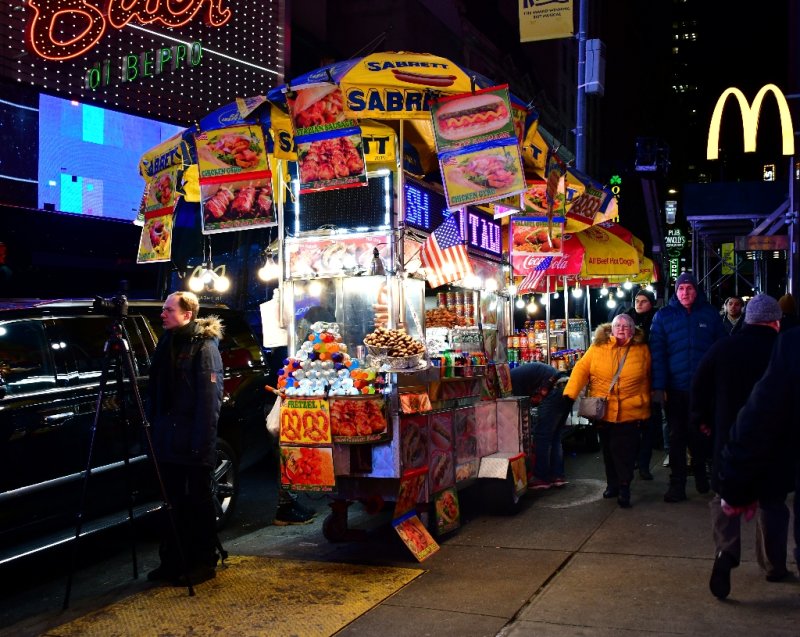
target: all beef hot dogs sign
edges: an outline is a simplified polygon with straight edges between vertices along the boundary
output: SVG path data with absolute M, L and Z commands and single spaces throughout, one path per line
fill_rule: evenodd
M 283 79 L 283 30 L 280 21 L 285 0 L 274 0 L 268 4 L 246 0 L 48 0 L 25 0 L 11 18 L 7 28 L 9 45 L 0 52 L 0 75 L 13 81 L 44 87 L 73 99 L 111 104 L 116 108 L 165 120 L 179 121 L 188 114 L 205 111 L 233 100 L 236 96 L 255 94 Z M 253 24 L 259 24 L 257 42 L 242 36 L 242 30 L 251 28 Z M 32 63 L 20 65 L 18 60 L 26 54 Z M 195 90 L 200 81 L 207 87 L 204 92 Z M 248 72 L 237 72 L 240 65 L 246 67 Z M 170 96 L 168 100 L 162 98 L 167 90 Z

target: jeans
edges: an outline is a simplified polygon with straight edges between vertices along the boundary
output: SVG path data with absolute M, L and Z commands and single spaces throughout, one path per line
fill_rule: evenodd
M 537 407 L 537 416 L 534 421 L 533 438 L 535 447 L 534 478 L 542 480 L 551 480 L 555 478 L 563 478 L 565 474 L 562 440 L 568 410 L 564 406 L 561 400 L 562 396 L 563 386 L 555 386 Z

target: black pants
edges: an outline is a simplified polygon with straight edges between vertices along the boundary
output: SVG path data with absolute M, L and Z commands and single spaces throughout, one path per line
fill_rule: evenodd
M 606 475 L 608 485 L 612 487 L 627 486 L 632 480 L 639 444 L 639 430 L 641 421 L 633 421 L 618 423 L 599 421 L 596 425 L 601 444 Z
M 670 431 L 670 449 L 669 454 L 671 474 L 669 483 L 685 489 L 687 474 L 687 461 L 686 454 L 688 449 L 692 456 L 694 470 L 695 474 L 706 471 L 705 467 L 707 452 L 696 436 L 689 431 L 689 392 L 670 390 L 667 395 L 667 400 L 665 408 Z
M 216 514 L 211 486 L 211 467 L 179 465 L 162 462 L 160 469 L 168 499 L 173 509 L 173 516 L 181 550 L 186 561 L 186 570 L 199 566 L 215 566 L 217 561 L 216 544 Z M 165 510 L 162 515 L 160 555 L 162 566 L 178 574 L 183 573 L 183 565 L 180 558 L 180 553 L 168 514 Z

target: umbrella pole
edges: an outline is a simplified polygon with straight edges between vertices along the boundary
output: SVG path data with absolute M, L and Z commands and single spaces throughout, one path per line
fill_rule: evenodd
M 565 336 L 566 334 L 566 328 L 568 324 L 569 306 L 569 289 L 566 275 L 563 277 L 564 291 L 564 299 L 565 321 Z
M 547 302 L 545 306 L 546 321 L 545 322 L 546 350 L 546 359 L 548 363 L 552 365 L 550 347 L 550 318 L 551 314 L 550 307 L 550 282 L 551 276 L 546 277 L 547 282 L 546 286 Z
M 587 285 L 585 295 L 586 309 L 587 327 L 590 333 L 591 331 L 591 306 L 590 291 L 590 287 L 591 286 Z

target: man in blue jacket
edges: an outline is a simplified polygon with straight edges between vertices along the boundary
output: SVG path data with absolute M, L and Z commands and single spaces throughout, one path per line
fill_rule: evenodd
M 694 276 L 685 272 L 676 279 L 675 293 L 667 305 L 659 310 L 653 318 L 649 342 L 652 360 L 652 379 L 653 403 L 664 403 L 670 431 L 670 463 L 671 473 L 669 487 L 664 497 L 665 502 L 678 502 L 686 499 L 687 460 L 686 456 L 687 448 L 691 449 L 697 490 L 701 493 L 707 493 L 710 487 L 706 473 L 705 458 L 699 441 L 689 439 L 689 395 L 692 377 L 702 357 L 715 341 L 725 334 L 721 318 L 717 310 L 707 301 Z

